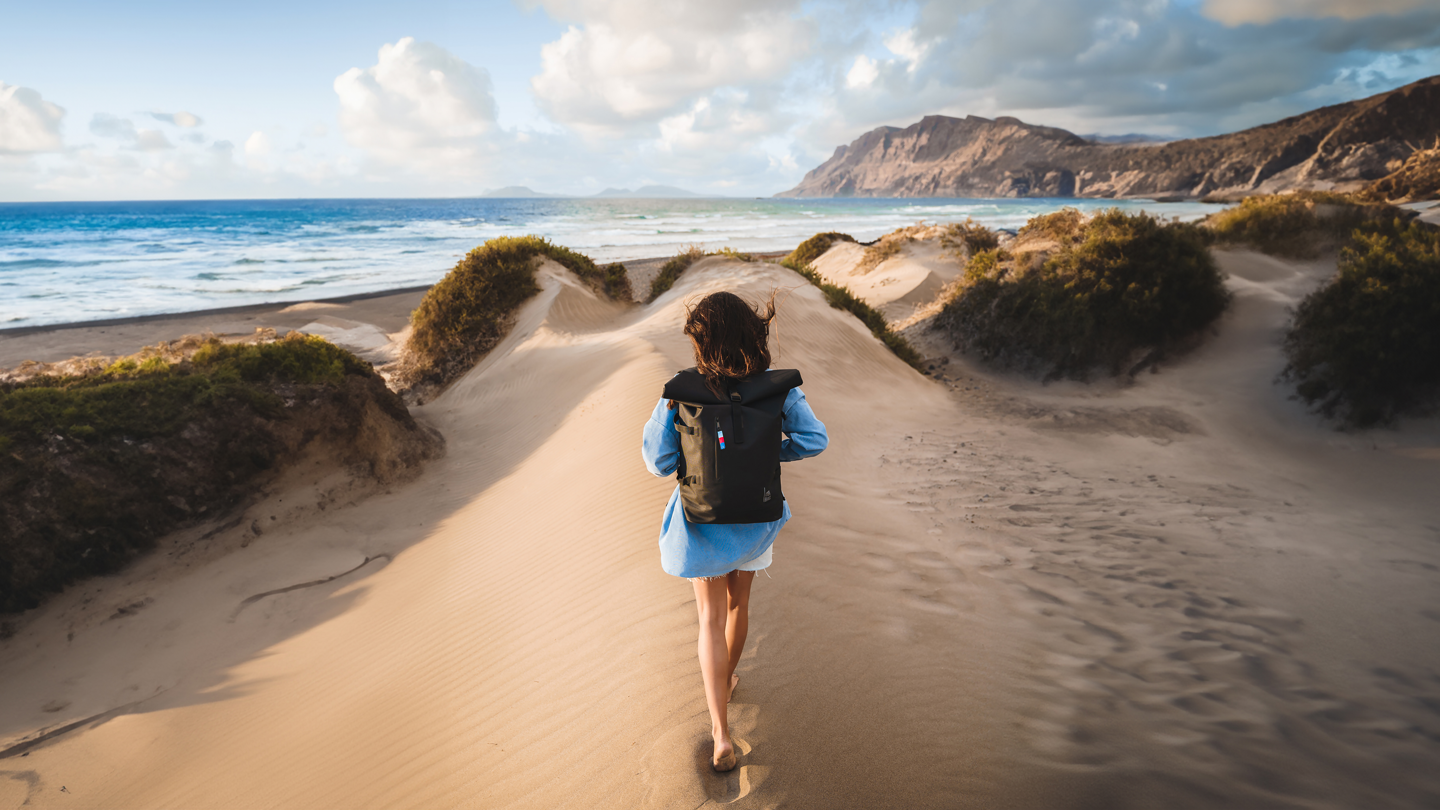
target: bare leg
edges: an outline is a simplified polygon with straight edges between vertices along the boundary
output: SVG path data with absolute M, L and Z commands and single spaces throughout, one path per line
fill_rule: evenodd
M 716 771 L 727 771 L 733 769 L 736 763 L 733 744 L 729 734 L 727 708 L 729 689 L 730 662 L 726 644 L 727 596 L 727 578 L 719 578 L 708 580 L 693 580 L 699 617 L 699 633 L 697 650 L 711 719 L 714 744 L 712 763 Z
M 725 630 L 725 635 L 729 662 L 728 691 L 727 702 L 738 684 L 738 677 L 734 673 L 742 654 L 748 633 L 748 605 L 755 572 L 749 571 L 732 571 L 726 576 L 728 609 Z

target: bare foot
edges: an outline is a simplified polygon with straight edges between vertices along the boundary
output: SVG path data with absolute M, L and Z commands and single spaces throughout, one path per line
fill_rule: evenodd
M 727 697 L 727 703 L 733 700 L 733 694 L 738 685 L 740 679 L 738 674 L 732 674 L 729 694 Z
M 723 743 L 717 741 L 715 745 L 714 754 L 712 758 L 712 766 L 716 772 L 727 772 L 733 770 L 737 764 L 737 759 L 732 741 L 727 740 Z

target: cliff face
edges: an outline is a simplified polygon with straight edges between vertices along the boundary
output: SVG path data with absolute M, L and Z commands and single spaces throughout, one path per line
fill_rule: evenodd
M 1098 144 L 1061 129 L 1030 125 L 1010 117 L 995 118 L 928 116 L 907 128 L 883 127 L 868 132 L 807 174 L 799 185 L 777 197 L 1019 197 L 1236 196 L 1301 188 L 1346 190 L 1367 184 L 1399 168 L 1413 152 L 1432 145 L 1440 134 L 1440 75 L 1368 98 L 1325 108 L 1232 134 L 1153 145 Z

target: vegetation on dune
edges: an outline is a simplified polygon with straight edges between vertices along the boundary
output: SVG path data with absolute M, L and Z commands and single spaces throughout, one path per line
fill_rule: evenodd
M 656 277 L 652 281 L 646 303 L 652 302 L 670 289 L 683 273 L 692 265 L 707 255 L 703 249 L 695 245 L 691 245 L 684 248 L 662 266 Z
M 1296 192 L 1283 194 L 1251 196 L 1243 199 L 1239 205 L 1207 217 L 1202 224 L 1216 244 L 1248 246 L 1272 255 L 1295 258 L 1313 258 L 1338 247 L 1363 223 L 1406 214 L 1391 206 L 1363 201 L 1352 195 L 1327 192 Z
M 756 259 L 751 255 L 726 246 L 716 251 L 704 251 L 699 245 L 689 245 L 682 249 L 662 266 L 657 275 L 652 281 L 650 291 L 645 303 L 650 303 L 669 290 L 684 272 L 697 261 L 710 256 L 719 256 L 745 262 L 752 262 Z
M 618 301 L 632 301 L 632 293 L 625 267 L 617 262 L 601 269 L 590 258 L 537 236 L 497 237 L 472 250 L 439 282 L 431 288 L 411 317 L 412 333 L 407 346 L 408 358 L 396 378 L 401 387 L 412 390 L 421 385 L 443 387 L 468 370 L 505 335 L 518 306 L 540 291 L 534 280 L 536 258 L 547 257 L 564 266 L 596 290 Z
M 1069 377 L 1083 379 L 1097 366 L 1114 375 L 1152 363 L 1217 318 L 1229 301 L 1220 274 L 1206 248 L 1204 235 L 1193 225 L 1166 223 L 1146 214 L 1127 214 L 1115 208 L 1083 221 L 1071 210 L 1034 219 L 1021 234 L 1040 235 L 1059 244 L 1052 252 L 1019 257 L 999 248 L 979 252 L 970 259 L 964 273 L 950 288 L 936 323 L 960 347 L 998 365 L 1045 372 L 1047 378 Z
M 114 571 L 164 533 L 201 516 L 216 516 L 251 492 L 258 476 L 279 466 L 315 437 L 335 435 L 354 461 L 380 462 L 356 439 L 362 428 L 376 430 L 377 419 L 419 436 L 417 447 L 430 441 L 366 362 L 318 338 L 293 333 L 279 342 L 237 345 L 196 339 L 181 351 L 148 352 L 79 374 L 12 374 L 0 383 L 0 613 L 22 610 L 79 577 Z
M 1341 253 L 1336 277 L 1301 301 L 1283 346 L 1289 363 L 1282 375 L 1296 384 L 1297 394 L 1316 410 L 1353 428 L 1389 422 L 1405 410 L 1431 404 L 1440 385 L 1440 229 L 1396 219 L 1363 223 Z
M 949 223 L 939 239 L 944 247 L 962 249 L 961 258 L 966 259 L 980 253 L 998 248 L 1000 243 L 999 234 L 967 217 L 963 223 Z
M 816 234 L 803 242 L 781 261 L 785 266 L 794 268 L 811 266 L 815 260 L 823 255 L 837 242 L 856 242 L 854 238 L 847 234 L 836 232 L 824 232 Z
M 1052 240 L 1061 246 L 1069 246 L 1079 243 L 1086 235 L 1086 219 L 1080 211 L 1074 208 L 1066 207 L 1058 211 L 1032 218 L 1017 232 L 1017 238 L 1022 239 L 1028 237 Z
M 875 337 L 882 341 L 897 357 L 918 370 L 922 370 L 922 358 L 901 335 L 893 330 L 880 312 L 856 297 L 845 287 L 829 283 L 809 265 L 796 264 L 788 255 L 780 264 L 793 270 L 820 289 L 831 307 L 848 311 L 863 322 Z

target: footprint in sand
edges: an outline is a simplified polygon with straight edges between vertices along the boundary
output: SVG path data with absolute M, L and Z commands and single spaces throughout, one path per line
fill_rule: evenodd
M 769 770 L 768 766 L 753 762 L 753 747 L 746 738 L 756 727 L 760 707 L 753 704 L 732 703 L 729 710 L 732 733 L 740 764 L 728 773 L 715 773 L 710 760 L 713 749 L 708 716 L 703 713 L 661 735 L 643 756 L 641 775 L 647 787 L 641 807 L 645 810 L 680 807 L 698 807 L 706 803 L 729 804 L 750 795 L 760 786 Z

